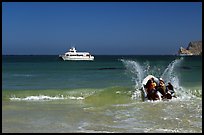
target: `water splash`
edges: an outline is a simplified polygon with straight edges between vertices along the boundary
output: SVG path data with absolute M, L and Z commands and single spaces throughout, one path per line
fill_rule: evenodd
M 180 57 L 180 58 L 173 60 L 166 68 L 165 67 L 163 72 L 161 66 L 162 65 L 156 66 L 155 64 L 152 68 L 149 61 L 146 61 L 142 63 L 136 62 L 138 61 L 127 60 L 121 59 L 121 60 L 126 68 L 126 72 L 129 73 L 135 83 L 135 90 L 132 96 L 132 98 L 137 99 L 141 99 L 141 92 L 140 87 L 141 89 L 143 78 L 150 74 L 151 74 L 157 77 L 160 77 L 164 79 L 166 83 L 171 82 L 173 86 L 177 96 L 182 99 L 188 99 L 194 96 L 191 94 L 193 93 L 180 86 L 178 75 L 178 74 L 175 69 L 175 67 L 179 66 L 182 62 L 183 61 L 183 57 Z M 160 74 L 162 75 L 159 75 Z
M 121 60 L 124 64 L 127 70 L 130 71 L 132 78 L 132 79 L 135 83 L 135 88 L 141 87 L 141 83 L 144 77 L 145 73 L 145 71 L 149 71 L 148 70 L 147 68 L 144 72 L 143 68 L 138 62 L 129 60 L 125 60 L 121 59 Z
M 183 60 L 183 57 L 180 58 L 175 60 L 170 63 L 164 71 L 162 75 L 161 74 L 161 78 L 162 78 L 167 81 L 172 82 L 177 82 L 178 81 L 177 77 L 175 73 L 175 70 L 174 70 L 176 66 L 180 65 Z
M 158 74 L 158 70 L 160 70 L 160 68 L 157 68 L 155 65 L 151 67 L 150 63 L 148 62 L 150 61 L 145 61 L 144 63 L 140 63 L 136 61 L 128 60 L 121 59 L 121 60 L 126 68 L 126 71 L 128 75 L 130 72 L 130 77 L 131 75 L 132 79 L 135 83 L 135 89 L 140 89 L 142 86 L 142 82 L 145 77 L 150 74 L 157 76 L 159 76 Z
M 196 97 L 193 92 L 189 89 L 187 89 L 181 86 L 180 83 L 178 76 L 178 74 L 175 70 L 175 66 L 176 67 L 181 65 L 184 58 L 182 57 L 179 58 L 174 60 L 167 66 L 167 67 L 164 71 L 162 75 L 161 74 L 161 78 L 162 78 L 167 82 L 171 82 L 171 83 L 174 87 L 174 89 L 176 93 L 177 96 L 181 99 L 190 99 L 194 97 Z
M 148 62 L 145 63 L 145 68 L 139 64 L 139 62 L 134 61 L 130 60 L 126 60 L 122 59 L 121 60 L 124 64 L 127 70 L 126 70 L 128 74 L 130 71 L 130 76 L 132 77 L 132 81 L 135 82 L 135 88 L 134 88 L 135 90 L 133 94 L 132 95 L 132 99 L 141 99 L 141 92 L 140 88 L 142 87 L 142 82 L 146 74 L 146 72 L 148 72 L 150 68 L 150 67 Z

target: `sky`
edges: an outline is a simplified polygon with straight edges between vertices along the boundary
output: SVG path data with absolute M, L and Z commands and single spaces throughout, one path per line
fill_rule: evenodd
M 197 41 L 202 40 L 202 2 L 2 2 L 2 55 L 57 55 L 64 54 L 70 47 L 75 46 L 77 51 L 88 52 L 94 55 L 172 55 L 176 54 L 181 46 L 186 48 L 191 41 Z

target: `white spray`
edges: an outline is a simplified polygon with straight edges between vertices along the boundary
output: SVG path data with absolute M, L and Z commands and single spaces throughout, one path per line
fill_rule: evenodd
M 144 78 L 144 72 L 142 66 L 137 62 L 129 60 L 122 60 L 124 59 L 120 60 L 125 64 L 126 69 L 131 72 L 132 79 L 135 83 L 135 88 L 141 87 L 141 83 Z
M 155 73 L 158 78 L 158 71 L 161 72 L 162 72 L 160 68 L 156 67 L 151 67 L 151 71 L 150 69 L 150 65 L 148 61 L 141 64 L 138 63 L 140 62 L 130 60 L 126 60 L 122 59 L 121 61 L 123 62 L 127 70 L 126 71 L 131 73 L 132 80 L 135 82 L 135 91 L 132 96 L 132 98 L 139 99 L 137 98 L 141 99 L 141 93 L 140 89 L 142 84 L 142 80 L 145 79 L 143 78 L 149 74 L 155 75 Z M 170 63 L 165 69 L 163 73 L 160 77 L 162 77 L 165 81 L 166 82 L 171 82 L 174 87 L 175 91 L 178 96 L 182 96 L 185 97 L 189 95 L 191 98 L 191 95 L 187 94 L 186 95 L 186 90 L 183 89 L 179 84 L 179 80 L 177 75 L 175 71 L 175 67 L 180 65 L 183 59 L 183 57 L 180 58 L 175 60 Z

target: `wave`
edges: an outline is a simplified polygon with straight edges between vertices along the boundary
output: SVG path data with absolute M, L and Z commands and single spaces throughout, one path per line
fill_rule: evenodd
M 96 92 L 94 91 L 101 91 L 98 89 L 89 89 L 83 88 L 85 89 L 60 89 L 42 90 L 3 90 L 2 92 L 2 96 L 3 100 L 21 101 L 41 101 L 56 100 L 77 99 L 83 99 L 88 96 L 89 96 L 94 93 Z
M 12 101 L 15 101 L 13 100 L 18 101 L 41 101 L 56 100 L 61 100 L 70 99 L 74 99 L 81 100 L 85 98 L 81 97 L 73 97 L 75 96 L 64 97 L 63 95 L 59 96 L 54 96 L 54 97 L 42 95 L 38 95 L 40 96 L 30 96 L 23 98 L 14 97 L 8 98 Z
M 2 91 L 2 95 L 3 101 L 8 101 L 6 100 L 13 101 L 44 101 L 63 100 L 75 100 L 82 101 L 82 99 L 85 103 L 99 105 L 113 104 L 118 103 L 122 103 L 129 102 L 130 100 L 132 89 L 131 91 L 132 88 L 123 87 L 119 86 L 112 86 L 114 87 L 100 88 L 95 89 L 91 88 L 73 89 L 53 90 L 6 90 Z

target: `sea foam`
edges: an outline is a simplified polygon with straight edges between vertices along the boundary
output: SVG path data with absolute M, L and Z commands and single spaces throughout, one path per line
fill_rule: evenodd
M 54 96 L 54 97 L 42 95 L 38 95 L 40 96 L 29 96 L 24 98 L 14 97 L 8 98 L 12 101 L 42 101 L 57 100 L 72 99 L 81 100 L 85 98 L 83 97 L 76 97 L 72 96 L 64 97 L 63 95 L 59 96 Z

